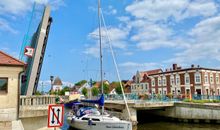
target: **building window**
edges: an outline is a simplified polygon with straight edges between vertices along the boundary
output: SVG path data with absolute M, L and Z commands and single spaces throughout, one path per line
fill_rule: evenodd
M 208 84 L 208 77 L 207 73 L 206 73 L 204 78 L 206 79 L 204 79 L 206 84 Z
M 161 79 L 162 78 L 158 77 L 158 86 L 161 86 Z
M 187 72 L 185 75 L 185 84 L 190 84 L 190 80 L 189 75 Z
M 137 79 L 136 83 L 140 83 L 140 80 L 138 76 Z
M 172 74 L 170 80 L 171 85 L 174 85 L 174 76 Z
M 220 75 L 216 74 L 216 84 L 219 84 L 219 76 Z
M 153 77 L 151 82 L 152 86 L 155 86 L 155 79 Z
M 8 78 L 0 78 L 0 93 L 7 93 L 8 87 Z
M 146 83 L 145 86 L 145 90 L 147 90 L 148 85 Z
M 176 78 L 176 84 L 179 85 L 180 83 L 180 77 L 177 73 Z
M 196 72 L 195 75 L 195 83 L 201 83 L 201 74 L 198 72 Z
M 210 74 L 210 83 L 213 83 L 213 74 Z
M 167 77 L 163 76 L 163 86 L 166 86 L 167 82 L 166 84 L 166 78 Z

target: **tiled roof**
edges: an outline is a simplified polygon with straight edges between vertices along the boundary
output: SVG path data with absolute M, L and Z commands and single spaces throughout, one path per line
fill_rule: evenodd
M 0 52 L 0 67 L 1 65 L 14 66 L 24 66 L 25 64 L 25 63 L 7 54 L 1 51 Z
M 147 76 L 150 75 L 160 73 L 162 72 L 162 69 L 156 69 L 154 70 L 144 71 L 140 72 L 140 73 L 142 77 L 146 74 Z
M 63 85 L 61 79 L 58 77 L 57 76 L 53 82 L 53 85 L 58 85 L 62 86 Z

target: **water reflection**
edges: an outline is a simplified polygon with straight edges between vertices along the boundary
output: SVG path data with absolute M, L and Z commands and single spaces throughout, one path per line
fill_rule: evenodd
M 180 123 L 171 122 L 159 121 L 150 121 L 152 122 L 143 123 L 139 123 L 137 126 L 133 127 L 133 130 L 220 130 L 220 124 L 196 124 Z M 69 128 L 69 126 L 67 122 L 66 121 L 66 116 L 69 111 L 69 109 L 65 109 L 65 115 L 64 124 L 62 128 L 60 129 L 65 130 L 76 130 L 72 128 Z

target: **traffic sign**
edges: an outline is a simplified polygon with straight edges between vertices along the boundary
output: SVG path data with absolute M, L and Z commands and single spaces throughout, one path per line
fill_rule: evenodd
M 49 105 L 48 110 L 48 127 L 61 127 L 63 125 L 64 109 L 64 105 L 62 104 L 58 104 L 60 105 Z
M 27 57 L 32 57 L 34 53 L 34 48 L 29 47 L 25 47 L 24 55 L 29 56 Z

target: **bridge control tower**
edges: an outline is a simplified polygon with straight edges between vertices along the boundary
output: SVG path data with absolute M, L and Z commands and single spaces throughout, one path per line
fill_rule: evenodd
M 50 28 L 52 21 L 52 17 L 50 17 L 50 8 L 49 6 L 45 6 L 42 18 L 35 33 L 33 34 L 30 45 L 27 47 L 34 49 L 33 54 L 32 56 L 27 58 L 27 67 L 24 73 L 21 88 L 21 95 L 28 95 L 28 96 L 32 95 L 36 93 L 40 76 L 42 66 L 45 52 L 49 35 Z M 25 50 L 24 48 L 21 50 Z

